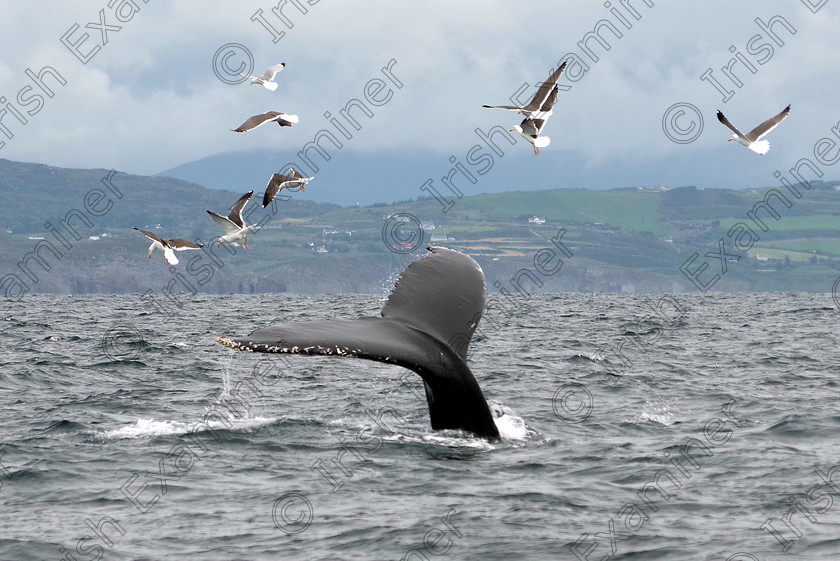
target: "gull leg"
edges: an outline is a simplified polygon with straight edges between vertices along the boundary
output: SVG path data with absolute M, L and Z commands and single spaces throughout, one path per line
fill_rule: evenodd
M 535 155 L 539 155 L 540 154 L 540 150 L 535 145 L 534 147 L 534 151 Z

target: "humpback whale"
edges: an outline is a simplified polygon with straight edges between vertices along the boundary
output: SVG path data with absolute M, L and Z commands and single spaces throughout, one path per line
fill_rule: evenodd
M 324 355 L 359 358 L 399 365 L 415 372 L 423 379 L 432 429 L 460 429 L 488 439 L 499 439 L 499 432 L 485 398 L 467 363 L 468 348 L 485 305 L 485 278 L 480 266 L 470 257 L 453 249 L 431 246 L 427 256 L 410 264 L 401 274 L 381 311 L 381 317 L 369 317 L 295 322 L 262 328 L 243 338 L 218 337 L 218 343 L 233 349 L 248 352 Z

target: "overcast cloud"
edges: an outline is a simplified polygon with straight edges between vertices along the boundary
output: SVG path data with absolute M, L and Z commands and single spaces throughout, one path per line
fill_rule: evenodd
M 321 129 L 330 127 L 324 111 L 336 114 L 353 98 L 364 99 L 363 88 L 393 58 L 393 73 L 403 85 L 382 105 L 346 143 L 345 151 L 370 154 L 400 151 L 462 156 L 475 142 L 474 128 L 510 127 L 520 120 L 512 113 L 481 108 L 482 103 L 503 104 L 524 83 L 542 81 L 563 57 L 575 53 L 590 69 L 562 93 L 545 132 L 553 141 L 536 160 L 524 141 L 517 144 L 517 163 L 538 174 L 541 159 L 566 158 L 566 165 L 590 171 L 593 177 L 609 178 L 608 170 L 633 163 L 636 183 L 656 184 L 660 177 L 676 177 L 670 163 L 694 155 L 708 161 L 706 175 L 687 169 L 681 183 L 726 187 L 727 176 L 713 169 L 721 153 L 748 168 L 733 183 L 769 184 L 773 169 L 787 169 L 839 122 L 840 18 L 837 6 L 820 0 L 759 2 L 631 0 L 609 4 L 579 0 L 559 2 L 365 0 L 350 2 L 299 0 L 285 4 L 282 12 L 294 26 L 290 28 L 271 12 L 277 2 L 243 1 L 219 2 L 136 0 L 137 13 L 129 0 L 83 0 L 71 2 L 4 2 L 0 28 L 0 93 L 12 107 L 0 119 L 13 138 L 0 133 L 0 157 L 70 167 L 112 168 L 147 175 L 214 154 L 233 151 L 277 149 L 279 160 L 287 161 Z M 226 84 L 213 73 L 215 51 L 228 42 L 244 45 L 253 56 L 255 72 L 278 62 L 287 62 L 275 93 L 256 86 Z M 792 116 L 769 137 L 773 148 L 764 158 L 726 142 L 729 132 L 714 119 L 716 109 L 723 110 L 734 124 L 748 130 L 790 103 Z M 670 140 L 663 131 L 663 114 L 675 103 L 689 103 L 700 110 L 705 126 L 695 141 L 682 144 Z M 244 135 L 229 132 L 247 117 L 270 109 L 299 114 L 301 122 L 290 130 L 268 125 Z M 54 94 L 34 113 L 33 93 L 41 93 L 26 72 L 53 67 L 67 83 L 45 77 Z M 621 38 L 602 28 L 609 51 L 592 39 L 586 44 L 599 59 L 596 63 L 577 44 L 603 20 L 615 26 Z M 85 65 L 60 40 L 77 23 L 69 42 L 88 34 L 78 51 L 100 48 Z M 736 55 L 748 60 L 755 74 L 739 61 L 732 70 L 744 85 L 737 88 L 720 70 Z M 701 76 L 710 67 L 714 77 L 735 93 L 728 100 Z M 284 36 L 275 44 L 270 31 L 251 18 L 259 11 Z M 106 24 L 122 26 L 101 36 L 100 12 Z M 756 22 L 774 19 L 771 38 Z M 29 106 L 18 102 L 19 92 L 29 86 Z M 692 117 L 687 114 L 675 122 L 688 130 Z M 118 22 L 118 3 L 127 22 Z

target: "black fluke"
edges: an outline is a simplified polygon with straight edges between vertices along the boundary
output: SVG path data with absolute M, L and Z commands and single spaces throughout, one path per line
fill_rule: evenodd
M 499 433 L 486 400 L 466 361 L 469 345 L 485 305 L 485 282 L 482 270 L 472 258 L 457 251 L 440 247 L 429 247 L 430 254 L 408 266 L 400 276 L 379 317 L 324 320 L 292 323 L 260 329 L 243 338 L 219 338 L 218 342 L 233 349 L 252 352 L 343 356 L 367 359 L 403 366 L 419 374 L 423 378 L 433 430 L 461 429 L 485 438 L 498 439 Z

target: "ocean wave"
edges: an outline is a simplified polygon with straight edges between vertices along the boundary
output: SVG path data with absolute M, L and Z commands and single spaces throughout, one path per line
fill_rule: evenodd
M 132 439 L 159 436 L 180 435 L 196 432 L 195 428 L 200 423 L 204 430 L 249 430 L 276 422 L 278 418 L 257 416 L 249 419 L 230 419 L 226 422 L 219 420 L 207 420 L 206 422 L 169 420 L 139 419 L 133 424 L 102 432 L 101 436 L 107 439 Z

